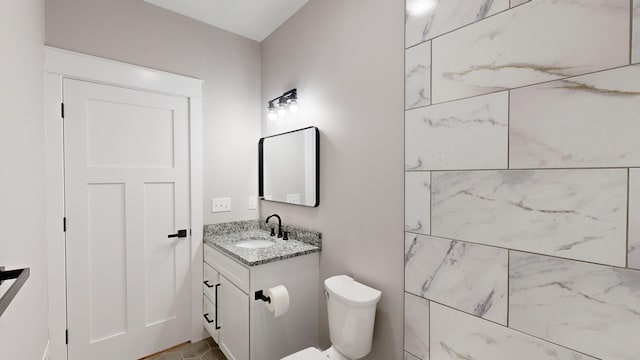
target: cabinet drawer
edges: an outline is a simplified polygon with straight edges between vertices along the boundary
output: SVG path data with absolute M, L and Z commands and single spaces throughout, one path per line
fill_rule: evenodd
M 205 296 L 203 305 L 204 311 L 203 322 L 204 326 L 207 330 L 213 339 L 217 342 L 219 341 L 219 329 L 216 329 L 216 312 L 217 310 L 215 305 L 210 301 Z
M 209 246 L 205 246 L 205 252 L 204 254 L 205 262 L 210 265 L 222 275 L 224 276 L 245 293 L 249 293 L 249 269 L 245 267 Z
M 215 296 L 215 287 L 219 282 L 219 275 L 217 271 L 207 263 L 204 263 L 204 275 L 203 292 L 206 297 L 215 305 L 216 301 Z

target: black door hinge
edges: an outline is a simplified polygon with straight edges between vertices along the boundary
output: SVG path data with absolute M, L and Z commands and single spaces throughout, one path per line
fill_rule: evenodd
M 69 337 L 68 334 L 68 330 L 69 329 L 65 330 L 65 344 L 69 345 L 68 344 Z
M 63 232 L 66 232 L 67 226 L 66 217 L 63 217 Z
M 61 117 L 64 118 L 65 116 L 64 107 L 64 103 L 61 103 Z

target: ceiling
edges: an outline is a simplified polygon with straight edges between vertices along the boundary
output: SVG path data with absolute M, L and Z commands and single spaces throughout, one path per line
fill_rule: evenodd
M 143 0 L 146 2 L 195 19 L 211 25 L 237 34 L 259 42 L 263 40 L 306 4 L 310 0 Z

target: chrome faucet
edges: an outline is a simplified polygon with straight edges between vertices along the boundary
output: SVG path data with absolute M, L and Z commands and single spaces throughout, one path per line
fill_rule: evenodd
M 265 223 L 268 224 L 269 220 L 273 217 L 276 217 L 278 221 L 278 232 L 277 237 L 279 238 L 283 238 L 282 227 L 281 217 L 277 214 L 273 214 L 269 216 L 266 219 Z M 275 236 L 275 232 L 274 231 L 272 227 L 271 236 Z

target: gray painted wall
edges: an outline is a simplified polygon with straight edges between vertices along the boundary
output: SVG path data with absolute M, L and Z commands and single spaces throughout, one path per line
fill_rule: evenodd
M 408 0 L 407 5 L 406 40 L 406 137 L 405 340 L 406 360 L 455 360 L 459 359 L 528 360 L 639 360 L 640 305 L 640 146 L 638 142 L 640 102 L 640 1 L 618 0 L 555 1 L 459 0 Z
M 46 0 L 46 44 L 51 46 L 199 78 L 204 80 L 203 93 L 204 205 L 204 224 L 256 218 L 256 210 L 247 210 L 248 196 L 257 196 L 257 141 L 259 137 L 260 95 L 260 45 L 256 42 L 140 1 L 120 0 Z M 212 214 L 210 200 L 215 197 L 232 197 L 232 212 Z
M 0 358 L 22 360 L 41 359 L 47 343 L 47 268 L 45 234 L 45 175 L 44 154 L 43 85 L 44 0 L 16 1 L 2 1 L 0 5 L 0 45 L 2 52 L 0 59 L 0 77 L 2 81 L 0 88 L 0 106 L 2 113 L 0 124 L 0 162 L 2 169 L 0 180 L 0 227 L 3 233 L 0 242 L 0 265 L 11 269 L 31 267 L 31 276 L 0 319 Z M 12 281 L 0 286 L 0 295 L 4 293 Z
M 402 271 L 403 175 L 403 1 L 312 0 L 262 43 L 262 105 L 290 88 L 297 87 L 300 100 L 300 114 L 275 125 L 269 125 L 263 108 L 262 135 L 268 135 L 311 125 L 317 126 L 321 133 L 321 166 L 320 205 L 317 209 L 261 201 L 260 217 L 275 213 L 282 215 L 284 223 L 310 228 L 323 232 L 323 250 L 321 254 L 321 279 L 340 274 L 347 274 L 382 291 L 382 298 L 378 306 L 373 349 L 367 359 L 391 360 L 402 358 L 402 343 L 403 275 Z M 326 302 L 322 298 L 320 327 L 323 347 L 329 346 L 328 326 L 326 320 Z

